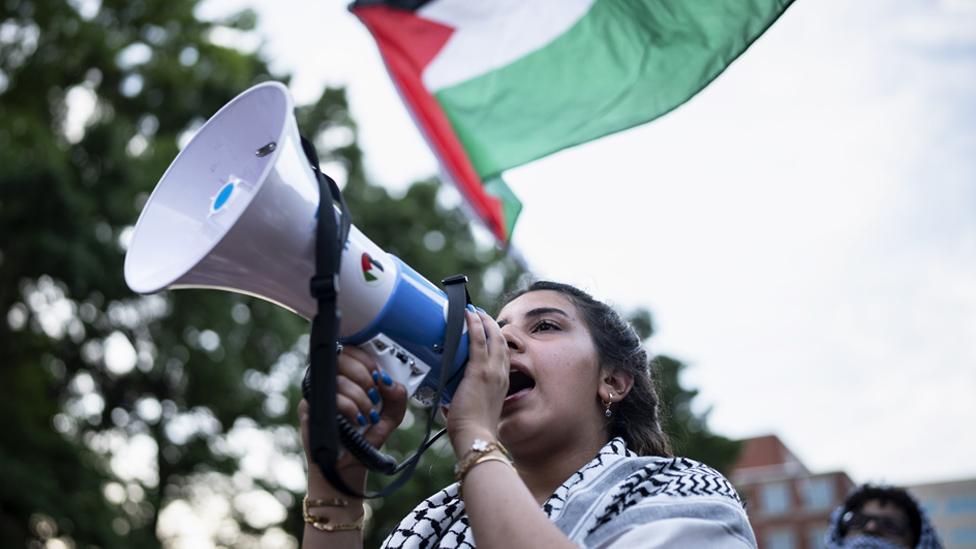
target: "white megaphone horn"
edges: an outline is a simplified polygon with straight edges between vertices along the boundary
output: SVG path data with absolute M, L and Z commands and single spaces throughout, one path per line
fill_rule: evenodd
M 125 259 L 124 272 L 127 285 L 138 293 L 150 293 L 169 288 L 213 288 L 251 295 L 278 304 L 308 319 L 316 315 L 317 303 L 308 290 L 315 268 L 315 231 L 320 194 L 317 180 L 302 149 L 292 100 L 284 85 L 270 81 L 250 88 L 225 105 L 203 126 L 165 172 L 139 216 Z M 396 257 L 381 249 L 353 226 L 342 254 L 338 308 L 342 313 L 339 342 L 364 346 L 376 356 L 382 367 L 413 396 L 429 404 L 436 401 L 446 323 L 447 295 Z M 442 403 L 449 403 L 467 355 L 467 336 L 463 335 L 448 387 L 440 397 Z

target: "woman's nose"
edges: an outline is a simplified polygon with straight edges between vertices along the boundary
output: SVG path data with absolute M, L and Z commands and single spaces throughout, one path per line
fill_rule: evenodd
M 524 344 L 516 329 L 509 325 L 502 328 L 502 334 L 506 341 L 508 347 L 511 352 L 522 352 L 524 349 Z

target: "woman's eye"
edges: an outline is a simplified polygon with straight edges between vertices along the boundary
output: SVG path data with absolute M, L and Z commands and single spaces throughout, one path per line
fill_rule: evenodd
M 541 331 L 545 331 L 558 330 L 559 326 L 551 321 L 543 320 L 536 324 L 533 331 L 537 332 Z

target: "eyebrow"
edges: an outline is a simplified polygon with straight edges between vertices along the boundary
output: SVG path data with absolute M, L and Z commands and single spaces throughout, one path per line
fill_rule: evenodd
M 561 309 L 553 307 L 539 307 L 526 312 L 524 316 L 526 318 L 533 318 L 550 314 L 558 314 L 570 319 L 568 314 Z M 502 319 L 498 321 L 499 328 L 506 326 L 504 325 L 510 324 L 510 321 Z

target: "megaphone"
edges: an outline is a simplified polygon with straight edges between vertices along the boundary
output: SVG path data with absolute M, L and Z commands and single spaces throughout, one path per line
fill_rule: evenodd
M 164 173 L 140 214 L 125 257 L 124 274 L 129 287 L 140 294 L 180 288 L 212 288 L 250 295 L 275 303 L 310 320 L 316 313 L 317 303 L 307 289 L 315 268 L 315 230 L 319 214 L 320 191 L 316 177 L 303 151 L 290 95 L 281 83 L 269 82 L 254 86 L 237 96 L 207 121 Z M 444 391 L 438 393 L 448 303 L 445 293 L 396 257 L 383 250 L 352 226 L 342 254 L 337 308 L 342 312 L 339 343 L 361 346 L 374 355 L 382 369 L 407 388 L 408 394 L 426 404 L 449 403 L 460 378 L 467 355 L 467 334 L 463 333 Z

